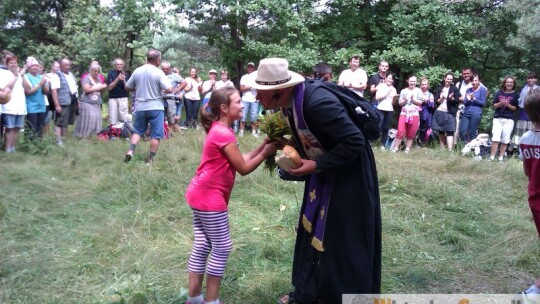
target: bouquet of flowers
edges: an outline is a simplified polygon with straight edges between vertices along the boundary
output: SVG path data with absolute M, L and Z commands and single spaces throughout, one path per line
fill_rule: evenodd
M 273 113 L 267 114 L 263 117 L 260 127 L 260 130 L 267 135 L 270 141 L 283 141 L 286 137 L 291 135 L 291 132 L 286 120 L 286 119 L 281 111 L 278 111 Z M 265 169 L 272 173 L 276 169 L 277 165 L 275 159 L 275 155 L 271 155 L 266 158 L 265 163 Z

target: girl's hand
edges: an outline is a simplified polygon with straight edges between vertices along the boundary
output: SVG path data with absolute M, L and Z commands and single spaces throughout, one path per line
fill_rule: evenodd
M 270 143 L 266 143 L 262 151 L 262 153 L 265 157 L 271 155 L 275 155 L 277 152 L 277 142 L 272 142 Z
M 295 169 L 291 168 L 289 172 L 291 175 L 298 176 L 308 175 L 314 173 L 316 168 L 316 162 L 312 160 L 305 159 L 301 159 L 302 163 L 300 167 Z

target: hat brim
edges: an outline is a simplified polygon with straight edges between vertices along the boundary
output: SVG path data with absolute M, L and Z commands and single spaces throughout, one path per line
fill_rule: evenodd
M 272 90 L 290 87 L 305 81 L 305 78 L 301 75 L 297 73 L 290 71 L 289 72 L 291 79 L 288 81 L 283 83 L 272 85 L 259 84 L 255 82 L 255 84 L 251 87 L 257 90 Z

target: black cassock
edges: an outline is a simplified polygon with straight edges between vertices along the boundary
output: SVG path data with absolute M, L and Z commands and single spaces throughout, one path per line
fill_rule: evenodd
M 379 294 L 381 285 L 381 224 L 380 201 L 376 165 L 371 147 L 358 128 L 351 120 L 341 102 L 331 93 L 323 89 L 316 89 L 309 100 L 304 100 L 304 117 L 307 125 L 326 151 L 317 161 L 318 174 L 335 173 L 336 179 L 329 206 L 327 216 L 324 240 L 324 252 L 320 252 L 311 246 L 311 236 L 303 227 L 301 221 L 308 195 L 307 180 L 302 204 L 293 261 L 292 282 L 295 287 L 293 298 L 301 303 L 313 303 L 319 301 L 329 304 L 342 302 L 342 294 Z M 294 138 L 299 146 L 298 138 Z

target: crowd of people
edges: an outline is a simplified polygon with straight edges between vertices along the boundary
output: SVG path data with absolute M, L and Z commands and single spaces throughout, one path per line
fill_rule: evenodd
M 378 177 L 372 147 L 375 143 L 369 142 L 332 89 L 322 89 L 318 82 L 332 82 L 332 68 L 326 63 L 316 64 L 310 79 L 289 70 L 288 61 L 281 58 L 262 59 L 258 68 L 250 62 L 237 90 L 224 69 L 218 82 L 216 69 L 209 70 L 208 80 L 202 81 L 195 68 L 190 69 L 188 77 L 182 78 L 157 50 L 151 48 L 146 55 L 146 63 L 129 73 L 124 70 L 124 61 L 117 57 L 113 62 L 113 69 L 104 77 L 98 62 L 90 62 L 88 72 L 80 76 L 81 94 L 68 57 L 53 63 L 49 73 L 44 72 L 43 64 L 33 57 L 27 58 L 22 69 L 15 54 L 4 51 L 0 71 L 0 96 L 5 152 L 14 153 L 19 130 L 25 126 L 31 129 L 32 138 L 44 136 L 50 121 L 54 120 L 57 144 L 61 146 L 68 126 L 75 123 L 74 137 L 87 138 L 96 135 L 102 127 L 101 105 L 104 89 L 109 91 L 108 119 L 110 124 L 130 121 L 129 96 L 132 100 L 133 132 L 124 160 L 130 162 L 142 135 L 151 138 L 146 162 L 152 164 L 167 126 L 172 130 L 203 127 L 206 134 L 200 164 L 185 193 L 186 201 L 193 211 L 194 242 L 188 263 L 189 304 L 219 303 L 219 290 L 232 245 L 228 217 L 228 203 L 237 172 L 244 176 L 255 170 L 264 160 L 283 147 L 284 143 L 266 138 L 252 151 L 241 154 L 235 135 L 243 136 L 249 120 L 252 135 L 258 137 L 257 119 L 260 109 L 281 110 L 291 130 L 292 138 L 288 143 L 296 148 L 300 157 L 298 166 L 279 172 L 283 180 L 305 181 L 305 188 L 299 215 L 292 269 L 293 291 L 280 297 L 278 303 L 339 303 L 343 294 L 377 294 L 381 292 L 382 229 Z M 430 91 L 430 80 L 410 75 L 398 95 L 388 61 L 381 61 L 377 72 L 369 77 L 360 66 L 360 57 L 353 56 L 348 67 L 330 87 L 351 91 L 370 102 L 380 113 L 381 150 L 401 151 L 404 138 L 404 152 L 409 154 L 415 142 L 421 146 L 426 144 L 432 132 L 437 133 L 440 148 L 452 150 L 457 139 L 465 143 L 476 138 L 484 106 L 488 103 L 489 90 L 481 83 L 480 76 L 467 67 L 461 70 L 461 80 L 455 83 L 453 73 L 445 74 L 440 86 Z M 491 104 L 494 109 L 491 160 L 502 160 L 510 143 L 517 144 L 529 183 L 529 204 L 540 236 L 540 92 L 536 74 L 531 72 L 518 95 L 514 76 L 505 77 Z M 395 141 L 389 141 L 389 130 L 399 108 Z M 526 291 L 540 294 L 540 280 Z M 183 106 L 186 111 L 184 121 L 180 121 Z M 206 289 L 203 297 L 203 282 L 206 275 Z
M 378 72 L 367 78 L 367 74 L 359 65 L 359 56 L 350 58 L 350 68 L 342 72 L 337 83 L 352 90 L 362 97 L 369 87 L 372 105 L 378 109 L 381 117 L 381 149 L 396 152 L 402 150 L 402 142 L 405 138 L 404 152 L 409 153 L 414 143 L 421 147 L 427 143 L 432 133 L 435 135 L 441 148 L 452 151 L 457 141 L 466 144 L 476 139 L 484 108 L 489 105 L 494 108 L 491 151 L 489 159 L 494 160 L 497 155 L 499 161 L 503 161 L 509 147 L 516 151 L 521 136 L 533 127 L 524 109 L 524 98 L 537 87 L 538 76 L 532 71 L 527 75 L 526 84 L 518 91 L 516 79 L 512 76 L 505 77 L 490 104 L 489 91 L 481 82 L 481 77 L 468 67 L 461 69 L 461 79 L 455 83 L 453 72 L 447 72 L 439 85 L 429 85 L 439 80 L 430 80 L 424 77 L 418 79 L 414 74 L 407 77 L 404 88 L 398 93 L 394 85 L 396 76 L 390 72 L 388 62 L 380 61 Z M 397 120 L 397 133 L 393 141 L 387 139 L 395 110 L 400 111 Z
M 0 112 L 4 138 L 3 147 L 5 152 L 12 153 L 16 151 L 16 143 L 21 129 L 27 129 L 30 138 L 39 138 L 48 133 L 52 120 L 57 145 L 61 147 L 69 125 L 74 125 L 73 136 L 82 139 L 94 137 L 102 130 L 102 111 L 103 97 L 108 90 L 108 124 L 114 125 L 120 122 L 134 124 L 133 113 L 149 110 L 147 101 L 154 101 L 153 110 L 163 111 L 168 130 L 179 132 L 183 129 L 198 128 L 198 122 L 200 107 L 207 102 L 213 91 L 223 87 L 235 87 L 225 70 L 220 70 L 221 78 L 217 80 L 217 71 L 213 69 L 209 71 L 208 80 L 203 81 L 198 75 L 196 68 L 191 68 L 186 79 L 179 75 L 179 71 L 166 61 L 161 62 L 161 54 L 157 65 L 155 60 L 146 62 L 156 67 L 159 71 L 154 77 L 164 77 L 163 83 L 170 83 L 172 91 L 161 90 L 151 79 L 148 83 L 138 85 L 138 90 L 128 85 L 132 76 L 125 68 L 124 61 L 120 58 L 115 58 L 112 62 L 112 69 L 104 74 L 98 61 L 93 61 L 88 65 L 88 70 L 78 78 L 71 72 L 72 64 L 68 57 L 52 62 L 49 71 L 45 71 L 44 63 L 33 57 L 28 57 L 23 61 L 10 51 L 3 50 L 0 65 Z M 154 126 L 151 137 L 161 135 L 160 127 Z M 258 119 L 258 115 L 252 115 L 252 124 Z M 182 119 L 182 108 L 185 108 L 185 119 Z

